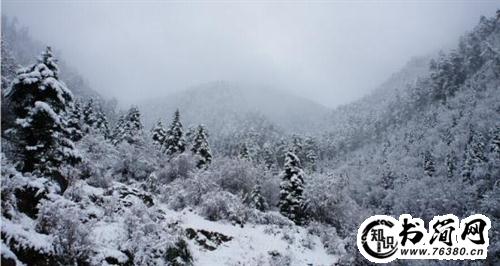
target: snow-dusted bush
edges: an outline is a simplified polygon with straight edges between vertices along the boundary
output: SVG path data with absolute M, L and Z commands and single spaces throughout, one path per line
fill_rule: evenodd
M 206 178 L 215 181 L 223 190 L 228 191 L 234 194 L 246 193 L 250 193 L 256 182 L 256 180 L 262 179 L 263 173 L 262 169 L 258 169 L 250 162 L 246 160 L 227 158 L 220 158 L 212 164 L 209 171 L 205 172 Z
M 200 206 L 200 214 L 206 218 L 212 221 L 225 220 L 229 220 L 235 222 L 239 224 L 243 224 L 247 221 L 248 215 L 248 210 L 246 206 L 242 203 L 241 198 L 229 192 L 225 191 L 211 191 L 203 196 L 202 202 Z
M 173 265 L 184 265 L 189 264 L 191 260 L 191 256 L 181 235 L 181 230 L 177 228 L 168 226 L 166 222 L 155 215 L 145 205 L 137 204 L 126 210 L 124 215 L 125 219 L 126 231 L 128 235 L 128 239 L 122 247 L 127 254 L 132 254 L 134 265 L 163 265 L 173 263 Z
M 160 192 L 163 201 L 167 203 L 169 207 L 175 210 L 179 210 L 189 206 L 192 207 L 198 206 L 202 201 L 205 196 L 208 192 L 218 190 L 217 185 L 213 181 L 208 179 L 204 176 L 199 175 L 195 175 L 190 178 L 186 179 L 177 179 L 170 183 L 161 187 Z
M 55 199 L 44 201 L 37 219 L 37 230 L 46 234 L 53 235 L 53 244 L 55 252 L 59 262 L 63 264 L 81 264 L 87 262 L 89 258 L 91 246 L 89 235 L 91 224 L 86 216 L 85 211 L 80 208 L 76 203 L 65 198 L 56 196 Z
M 81 174 L 81 179 L 87 179 L 88 183 L 94 186 L 99 187 L 106 188 L 110 186 L 112 181 L 112 170 L 120 156 L 115 146 L 114 146 L 100 134 L 96 134 L 88 133 L 77 145 L 83 156 L 83 160 L 79 167 Z
M 50 235 L 40 233 L 35 230 L 35 222 L 31 219 L 38 215 L 40 211 L 40 203 L 45 199 L 53 196 L 55 193 L 60 191 L 59 186 L 47 179 L 28 175 L 27 177 L 16 171 L 12 164 L 2 155 L 2 165 L 1 169 L 2 179 L 2 185 L 1 189 L 2 203 L 1 231 L 2 239 L 2 262 L 4 262 L 4 254 L 9 253 L 15 254 L 13 260 L 18 260 L 22 262 L 40 262 L 41 265 L 46 264 L 55 263 L 55 253 L 53 244 L 54 237 Z
M 343 256 L 346 254 L 345 245 L 345 241 L 338 235 L 336 230 L 334 227 L 316 222 L 311 222 L 307 228 L 308 234 L 319 236 L 322 243 L 328 253 L 339 256 Z
M 289 226 L 293 225 L 293 222 L 279 213 L 280 212 L 273 211 L 263 212 L 253 209 L 248 214 L 248 222 L 250 222 L 256 224 L 272 225 L 283 226 Z
M 282 254 L 277 251 L 270 251 L 268 255 L 269 255 L 269 265 L 278 266 L 284 266 L 291 265 L 292 260 L 291 255 L 292 254 Z
M 231 158 L 217 158 L 211 165 L 209 170 L 201 173 L 205 178 L 214 181 L 223 190 L 230 192 L 235 195 L 245 195 L 249 196 L 256 185 L 260 183 L 261 189 L 260 193 L 269 207 L 272 209 L 276 206 L 279 199 L 279 179 L 262 166 L 253 164 L 251 161 Z
M 143 181 L 154 171 L 157 166 L 158 154 L 153 151 L 155 150 L 145 145 L 130 144 L 127 142 L 121 142 L 117 147 L 118 153 L 120 156 L 113 168 L 114 174 L 119 176 L 121 181 L 126 182 L 130 180 L 136 180 Z
M 305 197 L 307 200 L 307 212 L 311 220 L 328 224 L 338 229 L 341 233 L 348 232 L 355 229 L 369 214 L 351 198 L 351 193 L 344 178 L 322 174 L 316 174 L 306 180 L 305 191 Z
M 160 169 L 155 173 L 160 184 L 167 184 L 179 178 L 184 179 L 190 178 L 194 174 L 192 172 L 197 170 L 196 165 L 197 160 L 191 153 L 187 152 L 178 155 L 173 158 L 167 163 L 166 163 L 164 167 Z
M 420 179 L 412 179 L 407 182 L 397 186 L 398 195 L 396 197 L 393 206 L 394 214 L 397 216 L 404 213 L 408 213 L 421 218 L 425 221 L 430 221 L 436 215 L 442 215 L 452 213 L 460 217 L 464 217 L 467 215 L 466 210 L 467 205 L 476 204 L 470 201 L 473 196 L 473 189 L 467 184 L 445 178 L 435 177 L 425 177 Z

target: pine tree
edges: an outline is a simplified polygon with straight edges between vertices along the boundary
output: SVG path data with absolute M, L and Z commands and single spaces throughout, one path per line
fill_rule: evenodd
M 317 149 L 316 144 L 313 138 L 309 137 L 305 139 L 304 144 L 303 150 L 304 150 L 307 169 L 312 172 L 316 171 L 317 152 L 316 151 Z
M 484 153 L 485 151 L 485 141 L 483 136 L 481 132 L 477 132 L 471 129 L 470 131 L 468 144 L 465 151 L 464 156 L 464 163 L 462 167 L 462 177 L 469 182 L 473 182 L 472 177 L 475 170 L 481 168 L 487 160 Z
M 446 157 L 447 176 L 448 178 L 452 178 L 454 175 L 456 168 L 456 163 L 457 159 L 454 151 L 451 151 Z
M 262 153 L 262 161 L 266 167 L 267 169 L 271 169 L 275 163 L 275 160 L 274 153 L 270 144 L 266 142 L 263 146 Z
M 107 139 L 110 137 L 110 133 L 108 121 L 106 116 L 102 110 L 100 109 L 95 112 L 96 121 L 94 125 L 95 129 L 98 133 L 102 135 Z
M 10 99 L 16 119 L 16 124 L 13 131 L 18 139 L 16 143 L 19 156 L 22 163 L 21 170 L 25 172 L 35 172 L 52 177 L 60 184 L 62 191 L 66 188 L 68 182 L 60 170 L 65 164 L 74 165 L 81 160 L 75 148 L 68 131 L 66 118 L 68 108 L 72 105 L 73 95 L 63 82 L 59 80 L 59 70 L 50 47 L 47 47 L 35 64 L 19 72 L 6 96 Z
M 167 132 L 167 137 L 164 143 L 164 150 L 167 155 L 173 155 L 177 153 L 181 153 L 185 151 L 185 140 L 183 134 L 183 129 L 182 124 L 180 121 L 180 115 L 179 110 L 176 110 L 174 116 L 173 120 L 169 129 Z
M 472 146 L 471 149 L 472 153 L 471 155 L 473 162 L 476 166 L 481 164 L 487 161 L 485 154 L 484 155 L 485 150 L 485 146 L 486 146 L 484 137 L 482 133 L 480 132 L 476 132 L 473 136 Z
M 143 126 L 140 120 L 140 113 L 137 107 L 132 106 L 129 110 L 126 115 L 120 117 L 115 128 L 113 132 L 112 143 L 116 145 L 124 141 L 129 142 L 127 143 L 133 144 L 137 143 L 142 133 Z
M 94 104 L 93 99 L 89 99 L 89 100 L 83 109 L 83 113 L 84 131 L 87 133 L 89 133 L 91 129 L 95 128 L 95 125 L 97 121 L 96 115 L 94 111 Z
M 435 171 L 434 159 L 430 151 L 425 151 L 424 156 L 424 164 L 423 162 L 424 170 L 424 174 L 430 177 L 431 177 L 434 175 Z
M 124 140 L 126 123 L 125 118 L 126 117 L 125 115 L 121 115 L 116 123 L 112 133 L 111 139 L 112 144 L 116 145 L 120 143 Z
M 83 136 L 81 123 L 82 113 L 80 105 L 78 101 L 76 101 L 71 107 L 69 112 L 68 113 L 68 128 L 69 136 L 72 141 L 79 141 Z
M 258 183 L 253 189 L 250 194 L 247 201 L 249 206 L 256 209 L 262 211 L 266 211 L 264 210 L 268 209 L 268 205 L 265 199 L 261 194 L 261 187 Z
M 498 126 L 493 130 L 492 135 L 492 137 L 490 143 L 490 152 L 491 152 L 498 157 L 500 157 L 500 126 Z
M 158 121 L 156 125 L 151 131 L 152 140 L 154 145 L 157 147 L 161 148 L 162 145 L 165 140 L 166 136 L 166 131 L 161 121 Z
M 303 224 L 305 220 L 303 189 L 304 182 L 303 178 L 304 174 L 301 168 L 299 158 L 292 152 L 286 152 L 284 170 L 282 174 L 282 180 L 280 184 L 280 198 L 279 203 L 280 213 L 287 217 L 299 225 Z
M 247 145 L 248 144 L 245 143 L 241 144 L 240 149 L 238 154 L 238 158 L 245 160 L 250 160 L 249 150 Z
M 197 163 L 197 167 L 202 168 L 206 168 L 211 163 L 212 157 L 210 149 L 204 127 L 200 125 L 195 136 L 193 145 L 191 151 L 196 155 L 200 158 L 199 159 Z
M 470 150 L 471 150 L 470 146 L 468 145 L 464 153 L 464 160 L 461 171 L 461 174 L 464 180 L 469 181 L 471 181 L 471 177 L 473 170 L 473 164 Z

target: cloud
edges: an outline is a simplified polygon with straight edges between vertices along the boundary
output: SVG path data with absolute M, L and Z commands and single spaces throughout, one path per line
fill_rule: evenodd
M 228 80 L 266 84 L 310 98 L 328 106 L 333 106 L 351 101 L 367 93 L 403 65 L 410 57 L 431 53 L 441 48 L 451 47 L 464 32 L 471 29 L 478 21 L 480 15 L 493 15 L 496 7 L 493 2 L 423 2 L 398 3 L 390 1 L 361 3 L 337 2 L 270 3 L 180 2 L 110 2 L 78 1 L 73 2 L 41 1 L 2 1 L 2 13 L 15 17 L 28 27 L 36 38 L 55 47 L 62 52 L 64 58 L 78 69 L 98 91 L 109 97 L 115 97 L 127 104 L 167 94 L 200 83 L 216 80 Z

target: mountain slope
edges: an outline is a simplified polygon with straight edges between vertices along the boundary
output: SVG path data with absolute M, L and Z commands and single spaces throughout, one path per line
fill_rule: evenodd
M 245 127 L 249 116 L 260 116 L 287 132 L 311 132 L 320 125 L 320 118 L 325 116 L 328 109 L 312 101 L 289 94 L 285 92 L 263 87 L 242 85 L 219 81 L 205 84 L 175 93 L 163 99 L 151 100 L 140 104 L 140 108 L 143 112 L 147 127 L 159 119 L 169 121 L 175 109 L 179 109 L 185 125 L 205 124 L 211 134 L 220 135 L 232 134 L 236 129 Z
M 31 64 L 36 57 L 45 49 L 46 44 L 40 41 L 33 39 L 26 27 L 20 27 L 16 19 L 11 19 L 5 16 L 2 16 L 2 30 L 1 28 L 2 46 L 2 58 L 4 58 L 6 53 L 10 53 L 17 66 L 12 68 L 10 75 L 14 76 L 17 67 L 24 67 Z M 90 87 L 82 76 L 71 66 L 65 63 L 63 59 L 58 62 L 61 69 L 61 77 L 72 91 L 75 96 L 81 98 L 94 98 L 97 100 L 103 100 L 100 94 Z M 4 67 L 4 63 L 2 61 L 2 67 Z

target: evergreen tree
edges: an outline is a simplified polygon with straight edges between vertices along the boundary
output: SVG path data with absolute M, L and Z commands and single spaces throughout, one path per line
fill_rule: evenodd
M 164 142 L 167 134 L 165 129 L 161 121 L 158 121 L 155 127 L 151 130 L 151 134 L 153 142 L 154 145 L 160 148 Z
M 305 220 L 304 204 L 303 191 L 304 182 L 303 178 L 304 174 L 300 164 L 299 158 L 292 152 L 286 152 L 284 170 L 282 174 L 282 180 L 280 184 L 280 198 L 279 203 L 280 213 L 287 217 L 299 225 L 303 224 Z
M 245 143 L 241 144 L 240 149 L 238 154 L 238 158 L 245 160 L 250 160 L 249 150 L 247 145 L 248 144 Z
M 485 140 L 481 132 L 477 132 L 471 129 L 470 132 L 468 144 L 465 151 L 464 158 L 464 164 L 462 168 L 462 177 L 469 182 L 473 182 L 472 178 L 475 171 L 481 169 L 485 164 L 487 160 L 484 153 L 485 151 Z
M 77 101 L 72 105 L 71 109 L 68 114 L 68 128 L 69 136 L 72 141 L 79 141 L 83 136 L 81 122 L 82 115 L 82 111 L 80 105 L 78 101 Z
M 394 183 L 395 177 L 393 172 L 387 160 L 388 159 L 384 159 L 382 166 L 382 181 L 381 179 L 382 187 L 386 190 L 395 188 L 394 187 Z
M 472 160 L 475 166 L 481 165 L 487 161 L 485 154 L 485 150 L 486 142 L 482 133 L 478 131 L 478 132 L 473 133 L 473 139 L 471 149 L 471 154 Z
M 456 168 L 456 163 L 457 159 L 454 151 L 451 151 L 448 155 L 447 153 L 446 162 L 447 172 L 447 176 L 448 178 L 452 178 L 454 175 Z
M 280 138 L 276 144 L 275 152 L 275 156 L 277 165 L 283 165 L 285 162 L 285 158 L 286 152 L 289 150 L 288 145 L 285 139 L 284 138 Z
M 11 51 L 4 40 L 2 35 L 1 42 L 1 106 L 1 127 L 2 133 L 6 130 L 13 127 L 15 123 L 15 116 L 10 105 L 9 99 L 5 96 L 5 92 L 8 91 L 12 81 L 16 78 L 16 72 L 19 67 Z M 6 134 L 2 134 L 2 137 L 6 137 Z
M 312 137 L 309 137 L 305 139 L 303 149 L 305 154 L 304 155 L 306 162 L 307 169 L 312 172 L 316 171 L 317 152 L 317 148 L 316 143 Z
M 96 131 L 101 134 L 107 139 L 109 138 L 110 134 L 109 126 L 107 118 L 103 111 L 100 109 L 95 112 L 96 121 L 94 126 Z
M 201 124 L 198 128 L 191 151 L 196 155 L 200 158 L 199 159 L 197 163 L 197 167 L 201 168 L 205 168 L 211 163 L 212 157 L 210 149 L 204 127 Z
M 142 131 L 143 127 L 140 118 L 140 113 L 137 107 L 132 106 L 129 110 L 126 115 L 120 117 L 114 130 L 113 133 L 112 143 L 116 145 L 123 141 L 127 141 L 128 143 L 133 144 L 138 142 L 138 138 L 142 135 Z
M 16 76 L 16 72 L 19 67 L 11 51 L 2 37 L 1 42 L 1 56 L 2 60 L 1 65 L 1 87 L 2 91 L 6 90 L 9 88 L 10 84 Z
M 499 156 L 500 156 L 500 126 L 498 126 L 493 130 L 492 135 L 492 137 L 490 143 L 490 150 L 494 155 Z
M 181 153 L 185 151 L 185 140 L 183 134 L 183 129 L 182 125 L 180 121 L 180 115 L 179 110 L 176 110 L 174 116 L 173 120 L 169 129 L 167 132 L 167 137 L 164 143 L 164 150 L 167 155 L 172 155 L 177 153 Z
M 60 184 L 62 191 L 66 188 L 68 181 L 62 173 L 60 168 L 66 164 L 73 165 L 81 160 L 75 148 L 68 131 L 66 118 L 68 109 L 71 105 L 73 100 L 73 95 L 63 82 L 59 80 L 59 70 L 50 47 L 47 47 L 36 64 L 22 70 L 18 74 L 7 94 L 12 104 L 13 111 L 17 119 L 13 131 L 18 139 L 16 143 L 19 156 L 22 163 L 21 170 L 25 172 L 35 172 L 52 177 Z
M 94 111 L 94 104 L 93 99 L 89 99 L 87 103 L 84 107 L 83 109 L 83 113 L 84 131 L 87 133 L 89 133 L 91 129 L 95 128 L 95 125 L 97 121 L 97 119 L 96 115 Z
M 126 116 L 125 115 L 121 115 L 116 123 L 112 133 L 111 139 L 112 144 L 116 145 L 120 143 L 124 140 L 126 124 L 125 119 Z
M 425 151 L 424 154 L 424 164 L 423 162 L 424 168 L 424 174 L 430 177 L 431 177 L 434 175 L 435 171 L 434 159 L 430 151 Z
M 256 209 L 262 211 L 266 211 L 264 210 L 268 209 L 268 205 L 265 199 L 261 194 L 261 187 L 258 183 L 253 189 L 250 194 L 247 200 L 249 206 Z
M 276 162 L 275 161 L 274 153 L 270 144 L 266 142 L 263 147 L 262 152 L 262 161 L 266 167 L 267 169 L 271 169 Z
M 464 160 L 461 171 L 461 174 L 464 180 L 469 181 L 471 181 L 471 177 L 473 170 L 473 164 L 470 150 L 471 150 L 470 146 L 468 145 L 464 153 Z

